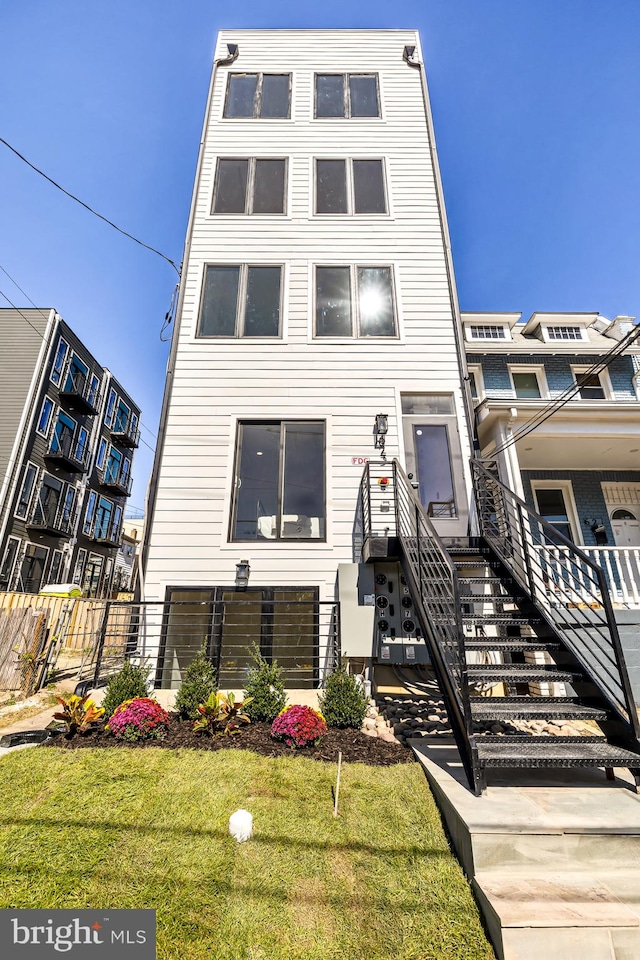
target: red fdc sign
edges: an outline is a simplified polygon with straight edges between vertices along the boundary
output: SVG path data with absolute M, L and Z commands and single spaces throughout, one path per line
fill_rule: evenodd
M 352 456 L 351 461 L 353 466 L 354 465 L 362 466 L 369 462 L 369 458 L 361 456 Z

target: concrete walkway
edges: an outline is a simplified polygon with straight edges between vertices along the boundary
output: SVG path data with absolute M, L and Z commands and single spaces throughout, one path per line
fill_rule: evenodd
M 476 798 L 468 789 L 457 750 L 453 744 L 427 743 L 423 740 L 412 743 L 418 760 L 422 763 L 459 858 L 472 885 L 499 960 L 640 960 L 640 797 L 633 792 L 631 778 L 617 777 L 614 782 L 607 781 L 602 770 L 508 771 L 509 780 L 497 771 L 491 771 L 485 795 Z

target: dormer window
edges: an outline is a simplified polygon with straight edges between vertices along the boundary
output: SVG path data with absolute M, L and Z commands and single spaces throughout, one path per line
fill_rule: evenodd
M 585 335 L 585 328 L 581 325 L 547 325 L 545 329 L 548 341 L 569 341 L 584 340 L 588 338 Z
M 507 326 L 502 324 L 468 324 L 466 327 L 468 340 L 502 340 L 511 339 L 507 331 Z

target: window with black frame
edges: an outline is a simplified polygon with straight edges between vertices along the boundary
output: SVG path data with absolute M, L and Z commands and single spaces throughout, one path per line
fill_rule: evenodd
M 285 158 L 219 158 L 217 165 L 212 211 L 214 215 L 266 215 L 285 214 L 285 193 L 287 162 Z
M 229 75 L 224 111 L 224 118 L 265 119 L 288 119 L 290 115 L 291 89 L 291 74 L 235 73 Z
M 238 431 L 231 530 L 231 540 L 325 540 L 325 431 L 323 422 L 308 421 L 240 422 Z
M 207 265 L 205 272 L 197 334 L 198 338 L 217 337 L 241 338 L 258 337 L 279 337 L 281 324 L 281 303 L 282 267 L 267 265 L 225 265 Z
M 328 265 L 315 267 L 315 337 L 397 337 L 394 295 L 391 266 L 348 266 Z
M 377 72 L 367 74 L 317 74 L 315 78 L 315 118 L 375 118 L 380 116 L 380 106 Z
M 316 215 L 340 215 L 344 214 L 359 215 L 382 215 L 387 213 L 387 207 L 383 163 L 382 159 L 316 159 L 316 196 L 315 211 Z

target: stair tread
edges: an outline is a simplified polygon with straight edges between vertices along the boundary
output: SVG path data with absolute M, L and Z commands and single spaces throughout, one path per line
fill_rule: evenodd
M 541 681 L 546 682 L 569 682 L 581 676 L 577 670 L 568 670 L 552 665 L 543 664 L 539 665 L 525 664 L 467 664 L 467 673 L 471 679 L 483 679 L 512 680 L 519 682 Z
M 593 720 L 606 719 L 608 715 L 607 710 L 591 707 L 573 702 L 544 702 L 552 698 L 539 698 L 533 702 L 527 702 L 525 698 L 502 698 L 497 702 L 498 698 L 471 698 L 471 714 L 474 719 L 481 720 L 499 719 L 507 717 L 514 719 L 538 718 L 543 719 L 584 719 Z
M 538 624 L 541 622 L 540 618 L 536 618 L 519 616 L 513 616 L 509 614 L 472 614 L 462 613 L 462 622 L 468 624 L 486 624 L 499 623 L 513 625 L 525 626 L 533 624 Z M 440 618 L 436 618 L 436 622 L 440 622 Z
M 502 594 L 463 594 L 459 596 L 460 602 L 467 603 L 491 603 L 516 604 L 520 601 L 524 600 L 524 595 Z
M 556 651 L 563 649 L 561 644 L 555 641 L 533 638 L 513 638 L 466 638 L 464 646 L 467 651 L 480 651 L 487 650 L 519 652 L 536 651 L 542 652 L 551 650 Z
M 490 740 L 476 737 L 472 739 L 477 749 L 480 762 L 484 765 L 560 766 L 567 765 L 614 765 L 640 767 L 640 754 L 611 744 L 602 738 L 602 742 L 596 743 L 585 737 L 586 742 L 566 742 L 554 737 L 544 738 L 544 742 L 536 742 L 528 744 L 526 739 L 515 737 L 503 737 Z

